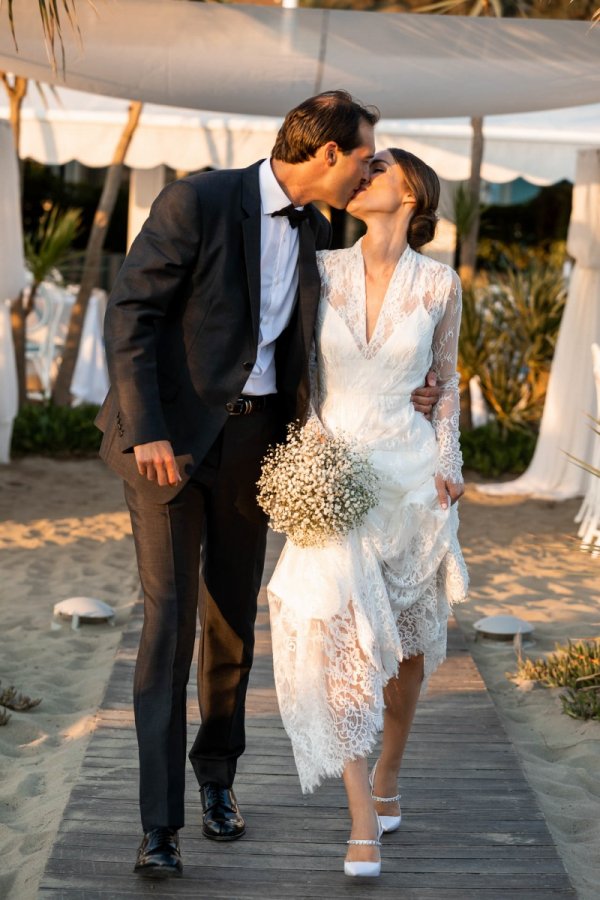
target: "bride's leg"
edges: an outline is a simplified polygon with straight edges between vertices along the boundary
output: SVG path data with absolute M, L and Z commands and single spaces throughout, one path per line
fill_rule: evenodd
M 343 778 L 348 798 L 348 804 L 352 823 L 351 840 L 378 840 L 378 820 L 374 814 L 368 777 L 368 771 L 367 760 L 363 758 L 347 763 L 343 773 Z M 345 860 L 355 862 L 377 862 L 380 858 L 379 847 L 370 845 L 354 845 L 350 844 Z
M 394 797 L 398 792 L 397 781 L 404 752 L 412 724 L 424 675 L 424 656 L 420 654 L 406 659 L 400 664 L 397 676 L 389 680 L 384 692 L 385 708 L 383 736 L 381 751 L 375 775 L 374 794 L 381 797 Z M 400 803 L 379 803 L 375 805 L 378 814 L 386 816 L 400 816 Z

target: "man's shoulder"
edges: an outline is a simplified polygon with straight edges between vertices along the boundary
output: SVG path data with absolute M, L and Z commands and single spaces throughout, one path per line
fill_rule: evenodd
M 211 170 L 199 172 L 181 178 L 180 181 L 190 185 L 200 192 L 205 189 L 221 189 L 227 185 L 234 185 L 240 181 L 245 170 L 241 169 L 223 169 L 219 170 Z
M 192 186 L 200 193 L 207 191 L 220 191 L 239 186 L 246 178 L 255 176 L 258 180 L 258 169 L 261 161 L 259 161 L 247 167 L 243 168 L 238 168 L 216 169 L 199 172 L 186 176 L 179 180 Z

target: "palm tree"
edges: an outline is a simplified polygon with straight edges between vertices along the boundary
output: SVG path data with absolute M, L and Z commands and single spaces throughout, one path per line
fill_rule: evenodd
M 54 387 L 52 398 L 57 405 L 70 405 L 71 399 L 70 388 L 79 349 L 85 316 L 91 294 L 98 281 L 102 250 L 113 212 L 115 207 L 122 178 L 125 157 L 141 115 L 142 103 L 138 101 L 130 102 L 127 121 L 105 177 L 102 193 L 95 214 L 92 228 L 86 249 L 80 287 L 70 318 L 69 327 L 62 359 Z
M 72 28 L 78 33 L 74 0 L 61 0 L 62 6 L 55 0 L 38 0 L 45 43 L 52 68 L 56 71 L 56 52 L 57 42 L 61 49 L 62 69 L 65 65 L 62 29 L 61 11 L 65 14 Z M 11 303 L 11 320 L 17 367 L 17 376 L 20 407 L 26 400 L 26 366 L 25 362 L 26 324 L 27 311 L 25 310 L 22 293 Z M 17 159 L 20 160 L 21 114 L 22 105 L 28 91 L 28 79 L 22 76 L 17 76 L 4 72 L 0 72 L 0 78 L 8 94 L 10 109 L 10 120 Z M 14 0 L 8 0 L 8 17 L 15 46 L 18 47 L 14 18 Z M 20 166 L 22 194 L 23 167 Z
M 67 406 L 71 401 L 70 386 L 78 353 L 86 311 L 91 293 L 98 279 L 102 249 L 114 210 L 121 182 L 125 157 L 141 115 L 142 105 L 138 100 L 130 104 L 128 118 L 106 175 L 102 193 L 95 215 L 85 254 L 80 289 L 72 311 L 66 343 L 53 394 L 54 403 Z M 62 29 L 65 19 L 77 36 L 81 37 L 77 22 L 75 0 L 38 0 L 47 51 L 52 65 L 56 70 L 56 50 L 60 49 L 63 72 L 65 67 L 65 59 Z M 17 358 L 22 361 L 19 371 L 20 392 L 21 404 L 25 398 L 25 312 L 21 295 L 13 306 L 13 333 Z M 21 104 L 27 88 L 27 79 L 15 79 L 14 86 L 5 75 L 3 80 L 11 98 L 11 120 L 17 153 L 19 149 Z M 14 0 L 8 0 L 8 13 L 14 41 L 18 47 L 14 24 Z

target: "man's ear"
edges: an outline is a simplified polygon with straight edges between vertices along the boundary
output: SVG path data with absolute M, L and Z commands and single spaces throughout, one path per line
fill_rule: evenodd
M 325 161 L 328 166 L 332 166 L 336 163 L 339 151 L 338 145 L 334 141 L 330 141 L 322 147 L 323 153 L 323 157 Z

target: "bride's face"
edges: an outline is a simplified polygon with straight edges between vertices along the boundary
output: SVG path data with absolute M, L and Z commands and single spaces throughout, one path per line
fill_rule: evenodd
M 370 181 L 354 195 L 347 207 L 347 212 L 361 220 L 373 213 L 382 213 L 393 214 L 405 208 L 412 208 L 415 202 L 414 197 L 406 183 L 402 169 L 388 150 L 376 153 L 371 162 L 370 171 Z

